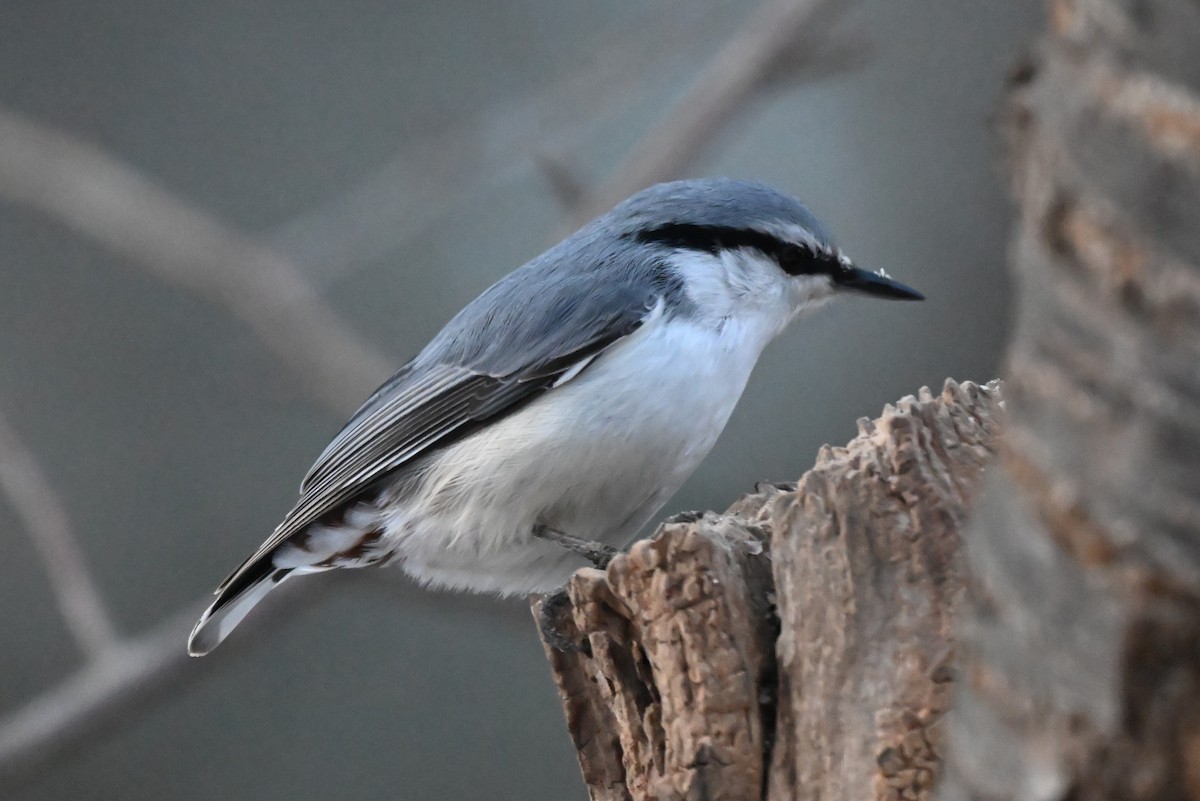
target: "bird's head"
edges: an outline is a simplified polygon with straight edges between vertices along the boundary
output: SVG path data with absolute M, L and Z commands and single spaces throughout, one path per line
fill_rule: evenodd
M 658 184 L 630 198 L 610 212 L 606 225 L 624 240 L 641 247 L 681 278 L 684 294 L 696 316 L 716 320 L 736 318 L 757 320 L 777 331 L 800 312 L 817 307 L 837 295 L 851 293 L 892 300 L 922 300 L 924 295 L 882 274 L 859 268 L 840 250 L 815 216 L 799 201 L 762 184 L 728 179 L 701 179 Z

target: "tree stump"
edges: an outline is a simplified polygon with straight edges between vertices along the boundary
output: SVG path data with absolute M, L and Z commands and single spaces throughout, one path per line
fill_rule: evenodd
M 699 799 L 925 799 L 939 773 L 944 713 L 952 682 L 953 618 L 964 581 L 958 551 L 959 531 L 981 475 L 992 456 L 1003 415 L 999 387 L 947 382 L 942 394 L 905 398 L 875 421 L 861 420 L 859 435 L 845 448 L 823 448 L 814 467 L 793 487 L 766 484 L 724 513 L 675 517 L 604 570 L 580 570 L 567 585 L 571 604 L 563 618 L 564 631 L 589 645 L 582 653 L 547 652 L 589 792 L 595 801 Z

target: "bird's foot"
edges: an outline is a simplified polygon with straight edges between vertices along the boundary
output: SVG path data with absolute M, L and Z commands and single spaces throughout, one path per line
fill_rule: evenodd
M 565 587 L 561 587 L 543 596 L 539 610 L 538 623 L 542 639 L 554 650 L 563 653 L 582 653 L 591 656 L 590 644 L 586 638 L 579 642 L 574 641 L 563 630 L 564 616 L 570 612 L 571 602 Z
M 597 568 L 603 570 L 619 552 L 618 549 L 593 541 L 581 539 L 548 527 L 542 524 L 536 524 L 533 530 L 534 537 L 557 545 L 588 560 Z

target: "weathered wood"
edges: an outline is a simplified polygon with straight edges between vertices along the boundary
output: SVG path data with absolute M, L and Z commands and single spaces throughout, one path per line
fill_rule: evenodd
M 847 448 L 823 449 L 816 465 L 793 489 L 767 485 L 726 512 L 670 521 L 601 571 L 582 570 L 570 581 L 566 631 L 589 644 L 588 653 L 547 652 L 592 799 L 670 799 L 923 798 L 938 772 L 940 725 L 950 682 L 951 622 L 962 579 L 957 556 L 958 527 L 995 443 L 1002 414 L 998 388 L 948 382 L 944 393 L 905 399 L 875 422 L 861 421 L 859 435 Z
M 756 798 L 762 784 L 766 730 L 760 710 L 761 698 L 772 691 L 774 620 L 767 606 L 771 576 L 762 531 L 748 518 L 708 514 L 693 522 L 666 522 L 653 540 L 641 541 L 611 563 L 606 573 L 590 569 L 578 572 L 569 583 L 575 637 L 586 636 L 591 654 L 547 652 L 563 699 L 569 728 L 593 799 Z M 755 788 L 753 796 L 743 794 L 746 787 Z
M 777 648 L 780 680 L 779 725 L 771 778 L 771 799 L 927 799 L 940 770 L 943 714 L 949 705 L 954 614 L 963 583 L 959 554 L 959 531 L 997 440 L 1002 407 L 997 389 L 948 383 L 942 396 L 903 400 L 874 423 L 860 420 L 860 434 L 846 449 L 823 448 L 815 467 L 803 477 L 796 492 L 776 502 L 772 515 L 774 571 L 782 631 Z
M 1021 216 L 1012 258 L 1019 282 L 1016 324 L 1010 343 L 1006 387 L 1012 428 L 966 541 L 972 580 L 961 639 L 963 680 L 952 726 L 946 799 L 1200 799 L 1200 91 L 1200 6 L 1192 0 L 1054 0 L 1047 39 L 1014 90 L 1015 185 Z

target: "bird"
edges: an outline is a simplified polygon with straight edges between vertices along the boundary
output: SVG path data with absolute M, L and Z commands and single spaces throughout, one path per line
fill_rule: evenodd
M 339 568 L 393 565 L 428 587 L 511 596 L 553 592 L 578 568 L 603 561 L 647 524 L 710 452 L 739 400 L 762 350 L 796 318 L 840 295 L 857 294 L 886 299 L 922 300 L 924 295 L 884 274 L 856 267 L 809 209 L 794 197 L 758 182 L 709 177 L 663 183 L 640 191 L 494 284 L 456 314 L 423 349 L 373 393 L 321 453 L 302 481 L 299 499 L 268 539 L 222 582 L 188 639 L 189 654 L 200 656 L 213 650 L 266 594 L 293 577 Z

